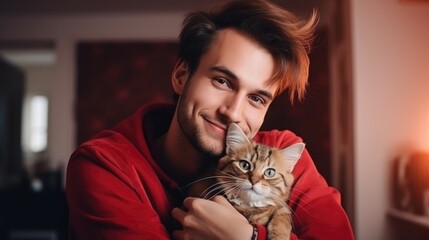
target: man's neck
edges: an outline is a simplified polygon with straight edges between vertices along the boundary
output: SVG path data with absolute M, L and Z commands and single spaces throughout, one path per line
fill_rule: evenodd
M 193 146 L 186 138 L 176 124 L 172 124 L 166 134 L 156 140 L 156 150 L 155 157 L 162 170 L 181 185 L 187 184 L 197 178 L 208 169 L 214 167 L 208 163 L 215 163 L 209 157 L 203 154 L 193 147 Z M 177 121 L 176 120 L 173 116 L 173 121 Z

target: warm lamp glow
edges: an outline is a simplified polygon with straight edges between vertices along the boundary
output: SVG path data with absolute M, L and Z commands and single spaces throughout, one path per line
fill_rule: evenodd
M 395 208 L 405 211 L 410 211 L 418 215 L 425 215 L 429 216 L 429 173 L 429 152 L 421 151 L 417 151 L 410 154 L 400 156 L 392 162 L 392 203 Z
M 429 203 L 424 201 L 426 195 L 429 190 L 429 174 L 427 174 L 429 170 L 429 152 L 415 152 L 410 155 L 406 168 L 405 175 L 411 199 L 411 207 L 413 211 L 417 214 L 424 214 L 428 211 L 429 207 Z

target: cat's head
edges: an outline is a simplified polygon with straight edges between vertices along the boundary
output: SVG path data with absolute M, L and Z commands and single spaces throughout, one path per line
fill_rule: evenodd
M 229 127 L 226 138 L 226 154 L 219 162 L 218 167 L 219 173 L 218 182 L 220 183 L 227 198 L 238 204 L 246 204 L 252 206 L 258 206 L 277 205 L 276 201 L 286 200 L 290 193 L 290 189 L 293 182 L 292 170 L 299 159 L 305 147 L 304 143 L 297 143 L 282 149 L 275 148 L 256 143 L 248 139 L 239 126 L 232 123 Z

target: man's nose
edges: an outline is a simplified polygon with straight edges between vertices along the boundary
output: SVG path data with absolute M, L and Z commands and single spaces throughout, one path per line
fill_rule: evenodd
M 230 98 L 226 99 L 223 105 L 220 109 L 220 113 L 230 122 L 233 123 L 237 123 L 241 121 L 242 117 L 245 101 L 244 97 L 237 96 Z

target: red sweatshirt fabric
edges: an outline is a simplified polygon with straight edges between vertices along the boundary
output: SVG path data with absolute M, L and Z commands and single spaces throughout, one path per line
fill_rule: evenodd
M 173 105 L 157 104 L 148 104 L 110 130 L 103 131 L 78 147 L 71 157 L 67 167 L 66 191 L 70 214 L 69 218 L 70 240 L 99 239 L 123 240 L 146 239 L 170 239 L 170 232 L 178 226 L 171 217 L 171 209 L 181 205 L 184 196 L 177 183 L 163 172 L 151 155 L 148 146 L 154 143 L 154 139 L 166 132 L 174 110 Z M 294 170 L 295 182 L 289 204 L 293 211 L 293 233 L 290 239 L 339 239 L 343 240 L 354 239 L 348 218 L 340 204 L 340 196 L 337 190 L 328 186 L 326 182 L 318 172 L 308 152 L 304 151 Z M 274 131 L 258 132 L 254 140 L 269 145 L 282 148 L 302 140 L 290 131 Z M 258 239 L 266 239 L 266 229 L 259 227 L 260 233 Z

